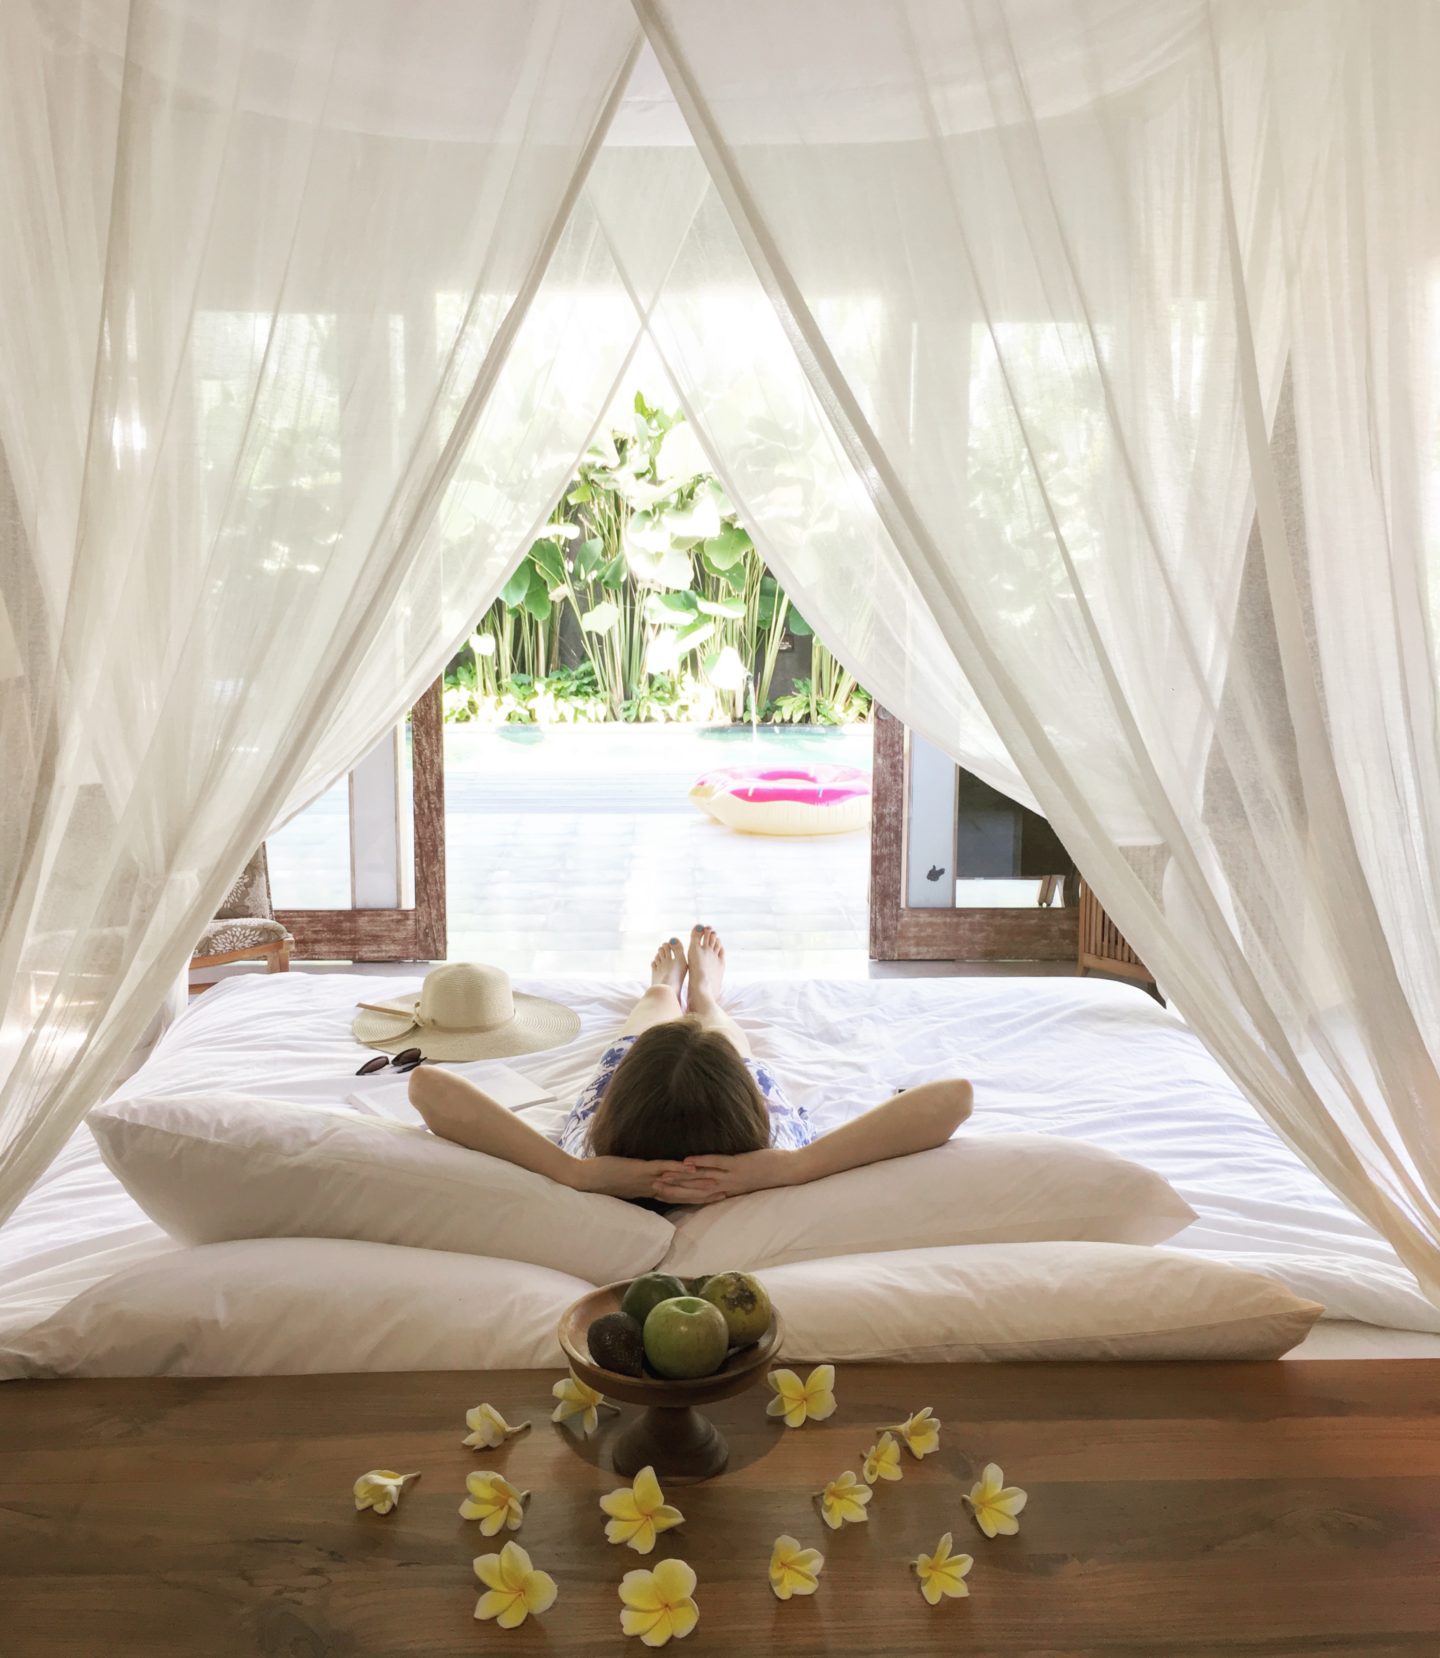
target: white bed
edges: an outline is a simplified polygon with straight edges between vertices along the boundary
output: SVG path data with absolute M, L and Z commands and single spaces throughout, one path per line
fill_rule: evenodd
M 1305 1356 L 1440 1356 L 1440 1317 L 1382 1239 L 1348 1211 L 1257 1117 L 1179 1018 L 1131 987 L 1097 980 L 976 978 L 853 982 L 737 981 L 729 1004 L 756 1048 L 822 1128 L 834 1125 L 902 1087 L 945 1074 L 969 1075 L 976 1087 L 976 1112 L 964 1133 L 1038 1131 L 1095 1142 L 1149 1166 L 1169 1179 L 1201 1217 L 1171 1244 L 1267 1273 L 1327 1307 L 1327 1318 L 1297 1352 Z M 353 1002 L 412 990 L 418 977 L 297 974 L 226 979 L 191 1005 L 116 1096 L 223 1090 L 340 1105 L 355 1085 L 355 1067 L 370 1054 L 348 1035 Z M 89 1132 L 83 1128 L 0 1233 L 0 1350 L 76 1294 L 122 1268 L 177 1246 L 145 1217 L 104 1166 Z M 630 984 L 549 978 L 517 981 L 517 987 L 564 1000 L 582 1015 L 581 1036 L 566 1047 L 515 1062 L 564 1102 L 577 1094 L 638 987 Z M 543 1128 L 557 1115 L 539 1106 L 531 1113 Z

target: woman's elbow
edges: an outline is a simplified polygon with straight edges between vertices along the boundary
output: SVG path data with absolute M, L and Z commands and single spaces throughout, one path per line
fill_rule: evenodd
M 935 1139 L 937 1145 L 949 1140 L 956 1131 L 971 1115 L 973 1108 L 973 1087 L 968 1080 L 959 1079 L 947 1082 L 933 1106 Z
M 443 1094 L 444 1072 L 428 1071 L 426 1067 L 420 1066 L 410 1073 L 408 1097 L 410 1103 L 433 1132 L 444 1133 L 439 1121 L 443 1115 Z

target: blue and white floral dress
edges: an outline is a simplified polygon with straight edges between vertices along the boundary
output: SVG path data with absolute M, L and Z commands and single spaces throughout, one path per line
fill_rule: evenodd
M 590 1124 L 619 1065 L 637 1038 L 633 1035 L 621 1035 L 605 1050 L 596 1073 L 571 1110 L 562 1129 L 560 1143 L 562 1149 L 577 1157 L 593 1156 L 589 1144 Z M 816 1134 L 805 1110 L 787 1099 L 772 1072 L 752 1057 L 743 1060 L 764 1098 L 771 1124 L 771 1146 L 783 1149 L 798 1149 L 812 1142 Z

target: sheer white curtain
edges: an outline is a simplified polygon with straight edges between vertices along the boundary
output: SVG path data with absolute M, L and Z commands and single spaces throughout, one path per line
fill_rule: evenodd
M 809 386 L 868 499 L 837 498 L 858 534 L 868 519 L 884 532 L 841 559 L 819 544 L 786 571 L 857 670 L 960 759 L 996 762 L 993 739 L 965 716 L 967 683 L 1026 785 L 1174 999 L 1276 1129 L 1391 1242 L 1434 1299 L 1440 1299 L 1440 870 L 1435 646 L 1440 453 L 1440 193 L 1430 161 L 1440 140 L 1440 14 L 1410 0 L 1373 8 L 1332 0 L 864 0 L 738 0 L 722 9 L 669 0 L 634 4 Z M 925 683 L 948 688 L 955 725 L 937 732 Z M 704 365 L 703 343 L 678 327 L 670 346 Z M 720 233 L 693 258 L 732 262 Z
M 623 360 L 627 333 L 600 326 L 614 270 L 579 190 L 636 48 L 635 18 L 618 0 L 254 0 L 238 8 L 184 0 L 76 5 L 14 0 L 0 18 L 0 766 L 0 1219 L 54 1154 L 152 1016 L 225 888 L 268 828 L 354 762 L 435 674 L 547 513 Z

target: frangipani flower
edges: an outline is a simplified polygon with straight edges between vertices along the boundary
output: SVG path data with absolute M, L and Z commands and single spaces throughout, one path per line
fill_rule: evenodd
M 402 1475 L 391 1470 L 377 1469 L 363 1474 L 354 1482 L 353 1491 L 356 1511 L 372 1509 L 382 1516 L 395 1508 L 406 1485 L 421 1477 L 419 1473 Z
M 918 1459 L 938 1450 L 941 1421 L 933 1418 L 931 1407 L 925 1407 L 909 1417 L 902 1423 L 889 1425 L 887 1431 L 898 1433 L 910 1453 Z
M 466 1476 L 468 1496 L 458 1509 L 462 1518 L 479 1520 L 482 1535 L 493 1536 L 502 1529 L 517 1530 L 522 1523 L 523 1506 L 530 1493 L 521 1492 L 499 1474 L 491 1471 L 475 1471 Z
M 551 1417 L 554 1422 L 561 1423 L 578 1416 L 580 1431 L 586 1439 L 597 1431 L 599 1408 L 609 1408 L 602 1393 L 571 1375 L 552 1385 L 552 1394 L 559 1402 Z
M 466 1412 L 466 1425 L 471 1431 L 462 1442 L 466 1446 L 479 1449 L 495 1448 L 506 1442 L 508 1438 L 526 1432 L 532 1426 L 528 1420 L 512 1426 L 495 1407 L 486 1402 Z
M 600 1507 L 610 1518 L 605 1527 L 607 1540 L 613 1544 L 626 1544 L 637 1552 L 648 1555 L 654 1548 L 657 1534 L 682 1523 L 684 1516 L 676 1507 L 666 1505 L 653 1466 L 646 1466 L 636 1475 L 632 1486 L 620 1488 L 600 1498 Z
M 653 1647 L 663 1646 L 672 1638 L 684 1638 L 696 1627 L 700 1611 L 693 1597 L 697 1576 L 688 1564 L 676 1558 L 659 1562 L 654 1570 L 636 1569 L 625 1574 L 618 1591 L 624 1608 L 621 1613 L 622 1630 L 626 1636 L 639 1636 L 644 1644 Z
M 833 1390 L 835 1377 L 834 1365 L 823 1364 L 814 1368 L 803 1383 L 793 1370 L 783 1369 L 770 1372 L 766 1380 L 776 1395 L 767 1406 L 767 1415 L 783 1417 L 787 1428 L 798 1428 L 808 1420 L 822 1421 L 833 1414 L 837 1407 Z
M 1029 1497 L 1022 1488 L 1005 1486 L 1003 1472 L 997 1464 L 991 1463 L 984 1468 L 981 1478 L 962 1499 L 971 1504 L 976 1522 L 987 1537 L 1016 1534 L 1019 1529 L 1018 1515 L 1024 1508 Z
M 802 1548 L 798 1541 L 787 1534 L 776 1539 L 769 1566 L 770 1586 L 778 1599 L 787 1600 L 795 1595 L 806 1596 L 814 1594 L 818 1586 L 818 1578 L 824 1564 L 824 1555 L 814 1548 Z
M 924 1597 L 932 1605 L 938 1605 L 944 1596 L 967 1596 L 970 1592 L 964 1579 L 973 1565 L 973 1557 L 968 1554 L 952 1555 L 953 1535 L 948 1532 L 941 1537 L 934 1555 L 920 1555 L 914 1564 Z
M 874 1496 L 869 1486 L 860 1483 L 853 1472 L 848 1470 L 829 1482 L 819 1496 L 822 1518 L 828 1527 L 837 1531 L 846 1523 L 868 1522 L 866 1507 Z
M 533 1568 L 527 1552 L 513 1541 L 508 1541 L 501 1552 L 476 1558 L 473 1563 L 474 1571 L 488 1591 L 479 1598 L 474 1615 L 476 1619 L 494 1619 L 500 1628 L 509 1629 L 519 1627 L 531 1613 L 542 1614 L 554 1604 L 558 1594 L 557 1584 L 548 1573 Z
M 904 1477 L 900 1462 L 900 1448 L 892 1433 L 884 1432 L 866 1454 L 862 1468 L 863 1477 L 868 1485 L 874 1485 L 877 1480 L 898 1481 Z

